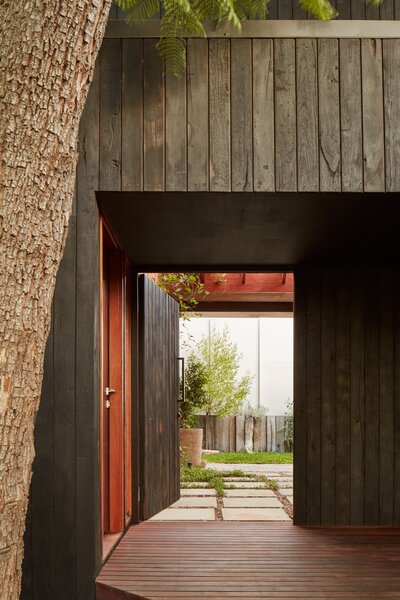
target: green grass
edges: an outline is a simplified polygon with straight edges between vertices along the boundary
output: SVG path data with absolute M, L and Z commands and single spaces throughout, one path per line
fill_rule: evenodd
M 225 489 L 235 489 L 234 482 L 225 482 L 223 477 L 236 477 L 244 479 L 248 478 L 264 484 L 265 488 L 275 490 L 279 489 L 277 483 L 264 476 L 257 476 L 245 473 L 240 470 L 233 470 L 222 472 L 207 468 L 197 467 L 181 467 L 180 474 L 181 488 L 201 488 L 194 483 L 208 483 L 207 488 L 214 488 L 218 496 L 225 496 Z
M 249 453 L 245 452 L 221 452 L 217 454 L 207 454 L 203 455 L 203 459 L 210 463 L 242 464 L 293 464 L 293 453 L 262 452 Z

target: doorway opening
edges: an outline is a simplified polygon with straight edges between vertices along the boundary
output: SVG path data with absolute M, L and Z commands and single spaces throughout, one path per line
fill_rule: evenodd
M 172 520 L 203 520 L 284 521 L 291 520 L 293 513 L 293 318 L 294 284 L 292 273 L 148 273 L 149 277 L 178 302 L 181 310 L 180 327 L 180 425 L 181 497 L 176 503 L 152 517 L 155 521 Z M 218 478 L 210 484 L 210 476 Z
M 102 547 L 103 559 L 107 556 L 118 541 L 132 517 L 132 399 L 131 346 L 132 290 L 130 265 L 109 228 L 103 220 L 101 230 L 102 253 L 101 258 L 101 391 L 100 414 L 101 474 Z

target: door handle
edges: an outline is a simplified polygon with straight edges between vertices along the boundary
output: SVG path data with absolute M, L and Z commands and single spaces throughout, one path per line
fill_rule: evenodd
M 112 388 L 108 387 L 106 387 L 105 390 L 105 394 L 107 398 L 105 404 L 107 409 L 109 409 L 111 405 L 110 399 L 109 398 L 111 394 L 115 393 L 116 390 Z

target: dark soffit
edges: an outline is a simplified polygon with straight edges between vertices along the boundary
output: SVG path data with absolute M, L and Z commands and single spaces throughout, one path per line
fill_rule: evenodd
M 255 270 L 259 267 L 271 266 L 278 270 L 280 266 L 292 267 L 303 264 L 398 264 L 400 259 L 399 247 L 400 195 L 391 193 L 215 193 L 98 192 L 97 196 L 101 212 L 111 226 L 121 245 L 134 265 L 147 270 L 173 266 L 192 268 L 222 268 Z

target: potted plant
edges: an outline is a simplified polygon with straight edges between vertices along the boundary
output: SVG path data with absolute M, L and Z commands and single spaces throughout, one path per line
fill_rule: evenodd
M 185 378 L 183 384 L 181 380 L 181 388 L 185 387 L 180 404 L 179 416 L 180 418 L 180 436 L 181 458 L 182 462 L 186 467 L 189 463 L 194 466 L 202 466 L 203 429 L 199 428 L 194 428 L 195 422 L 195 415 L 202 409 L 205 398 L 205 387 L 207 380 L 207 375 L 204 365 L 192 353 L 188 359 L 187 365 L 185 371 Z

